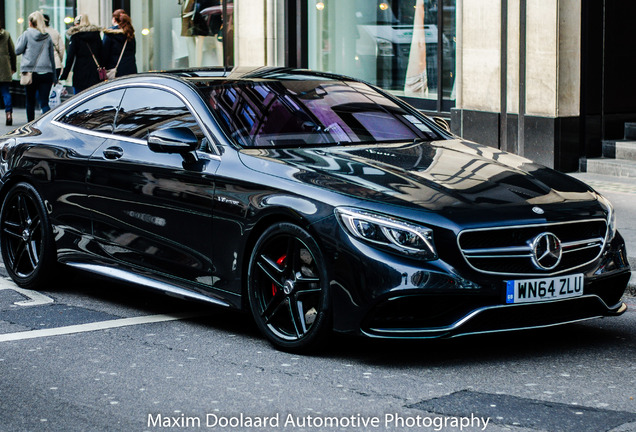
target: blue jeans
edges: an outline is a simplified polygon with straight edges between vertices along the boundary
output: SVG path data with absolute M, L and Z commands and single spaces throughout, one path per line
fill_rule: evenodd
M 26 104 L 27 120 L 30 121 L 34 120 L 35 116 L 35 102 L 37 97 L 42 113 L 43 114 L 50 110 L 49 103 L 49 96 L 51 88 L 53 84 L 53 73 L 48 73 L 44 74 L 32 73 L 32 83 L 26 86 Z
M 6 82 L 0 82 L 0 92 L 2 95 L 3 100 L 6 112 L 12 112 L 12 99 L 10 91 L 10 83 Z

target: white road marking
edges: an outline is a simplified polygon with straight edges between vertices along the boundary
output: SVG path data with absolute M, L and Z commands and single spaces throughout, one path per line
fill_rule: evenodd
M 36 291 L 29 290 L 20 288 L 15 285 L 15 283 L 8 279 L 4 278 L 0 278 L 0 290 L 5 290 L 7 289 L 12 290 L 28 298 L 30 300 L 21 301 L 13 303 L 20 306 L 37 306 L 52 303 L 55 301 L 53 299 Z
M 202 313 L 177 313 L 173 314 L 163 314 L 143 316 L 110 320 L 98 322 L 46 329 L 18 332 L 14 333 L 0 334 L 0 342 L 14 341 L 37 338 L 88 332 L 136 325 L 163 322 L 187 319 L 202 316 Z

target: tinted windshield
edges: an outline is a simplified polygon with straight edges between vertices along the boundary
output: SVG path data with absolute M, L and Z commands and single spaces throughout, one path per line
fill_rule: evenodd
M 364 143 L 428 140 L 441 138 L 416 114 L 406 110 L 365 84 L 356 82 L 325 80 L 282 80 L 280 81 L 244 82 L 203 88 L 205 98 L 228 135 L 243 147 L 296 147 Z

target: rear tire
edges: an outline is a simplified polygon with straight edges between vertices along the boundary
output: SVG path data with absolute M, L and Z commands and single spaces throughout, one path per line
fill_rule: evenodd
M 247 288 L 250 307 L 258 328 L 277 348 L 287 351 L 299 352 L 314 349 L 321 345 L 331 329 L 331 318 L 329 288 L 329 282 L 323 256 L 317 243 L 308 232 L 296 225 L 284 222 L 273 225 L 264 232 L 256 243 L 252 252 L 249 264 Z
M 10 189 L 3 202 L 0 211 L 0 250 L 7 272 L 15 283 L 20 287 L 33 290 L 42 288 L 53 277 L 56 263 L 56 251 L 49 218 L 43 200 L 33 186 L 27 183 L 18 183 Z

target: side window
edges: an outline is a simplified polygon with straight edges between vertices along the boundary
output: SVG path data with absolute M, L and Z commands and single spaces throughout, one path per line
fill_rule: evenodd
M 109 133 L 113 132 L 115 116 L 124 92 L 123 90 L 117 90 L 105 93 L 85 101 L 68 112 L 57 121 L 74 126 L 94 131 Z
M 174 127 L 189 127 L 199 139 L 203 139 L 204 135 L 194 117 L 183 102 L 173 94 L 159 89 L 147 88 L 127 88 L 115 122 L 115 134 L 140 139 L 145 139 L 149 133 L 156 130 Z

